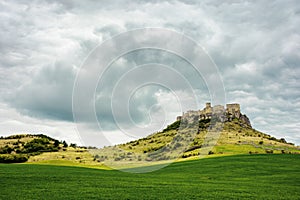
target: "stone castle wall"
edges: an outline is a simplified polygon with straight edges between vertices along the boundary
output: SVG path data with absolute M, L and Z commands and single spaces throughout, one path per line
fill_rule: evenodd
M 212 107 L 210 103 L 206 103 L 206 105 L 204 109 L 196 111 L 189 111 L 185 113 L 183 113 L 183 116 L 179 116 L 178 115 L 177 120 L 181 120 L 183 118 L 181 117 L 188 118 L 196 118 L 201 120 L 206 119 L 211 119 L 213 115 L 217 117 L 222 121 L 231 121 L 235 118 L 239 119 L 240 120 L 244 123 L 251 127 L 250 121 L 246 115 L 241 114 L 240 108 L 240 104 L 235 103 L 233 104 L 226 104 L 226 109 L 221 105 L 216 105 Z

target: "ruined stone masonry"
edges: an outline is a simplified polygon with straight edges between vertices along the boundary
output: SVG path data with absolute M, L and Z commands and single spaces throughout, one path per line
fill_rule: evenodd
M 212 107 L 210 103 L 206 103 L 206 105 L 204 109 L 196 111 L 190 110 L 192 111 L 188 111 L 181 116 L 176 117 L 179 122 L 182 118 L 191 119 L 191 118 L 200 120 L 209 119 L 215 118 L 222 122 L 231 121 L 235 119 L 237 119 L 247 126 L 251 127 L 251 125 L 250 121 L 247 116 L 241 113 L 240 110 L 240 105 L 236 103 L 232 104 L 226 104 L 226 109 L 221 105 L 216 105 Z

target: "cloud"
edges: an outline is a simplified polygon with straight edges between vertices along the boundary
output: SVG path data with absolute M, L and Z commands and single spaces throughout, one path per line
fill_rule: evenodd
M 296 120 L 300 113 L 299 107 L 300 93 L 299 83 L 300 43 L 299 27 L 300 21 L 299 12 L 300 6 L 297 1 L 208 1 L 116 1 L 112 2 L 98 1 L 54 1 L 41 0 L 32 2 L 24 1 L 4 1 L 0 3 L 0 101 L 8 105 L 6 114 L 14 109 L 21 114 L 13 125 L 21 127 L 17 122 L 29 116 L 40 123 L 44 120 L 52 120 L 62 123 L 72 123 L 72 93 L 74 80 L 83 62 L 92 50 L 102 42 L 122 32 L 133 29 L 147 27 L 165 27 L 186 34 L 204 47 L 218 67 L 226 90 L 227 102 L 240 102 L 244 113 L 248 114 L 255 128 L 269 132 L 279 137 L 284 136 L 299 144 L 298 129 L 299 125 Z M 95 104 L 98 118 L 112 129 L 114 119 L 109 108 L 111 91 L 121 76 L 129 70 L 144 63 L 155 62 L 172 67 L 190 81 L 199 97 L 198 102 L 200 106 L 210 99 L 209 93 L 204 78 L 196 74 L 184 60 L 167 52 L 156 52 L 148 50 L 129 53 L 116 61 L 106 75 L 106 89 L 98 91 L 98 100 Z M 170 104 L 175 107 L 176 98 L 169 100 L 171 92 L 161 87 L 143 87 L 132 99 L 131 117 L 136 124 L 147 124 L 150 120 L 149 113 L 153 116 L 157 113 L 162 114 L 163 108 L 168 108 L 165 117 L 168 122 L 176 116 L 168 116 Z M 157 77 L 160 73 L 176 92 L 189 100 L 190 96 L 186 91 L 187 86 L 176 81 L 175 76 L 167 76 L 160 70 L 154 70 L 148 74 Z M 145 79 L 144 75 L 123 83 L 127 87 Z M 119 118 L 124 124 L 129 123 L 125 116 L 120 114 Z M 120 98 L 114 103 L 125 105 L 127 100 Z M 183 110 L 187 109 L 191 105 L 187 103 Z M 8 124 L 1 124 L 2 129 Z M 83 116 L 86 110 L 82 109 Z M 125 87 L 124 94 L 128 91 Z M 14 115 L 9 118 L 14 120 Z M 86 119 L 87 125 L 90 119 Z
M 23 85 L 17 89 L 14 95 L 9 98 L 11 104 L 15 106 L 22 113 L 31 116 L 39 118 L 46 118 L 73 121 L 72 106 L 72 92 L 76 71 L 71 68 L 66 67 L 69 63 L 61 63 L 57 62 L 52 65 L 43 67 L 28 83 Z
M 24 134 L 28 133 L 39 134 L 45 134 L 50 136 L 59 140 L 64 140 L 69 143 L 74 142 L 78 144 L 83 144 L 83 143 L 79 136 L 77 132 L 76 125 L 73 123 L 63 121 L 35 118 L 20 114 L 16 109 L 12 108 L 6 104 L 0 103 L 0 124 L 1 130 L 0 132 L 1 136 L 8 136 L 14 134 Z

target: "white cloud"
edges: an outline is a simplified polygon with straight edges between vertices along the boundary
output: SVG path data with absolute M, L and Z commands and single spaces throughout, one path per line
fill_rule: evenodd
M 8 136 L 14 134 L 45 134 L 56 139 L 63 140 L 67 141 L 69 143 L 74 142 L 80 145 L 82 143 L 76 129 L 76 124 L 69 122 L 60 121 L 54 120 L 42 119 L 34 118 L 22 115 L 14 109 L 2 103 L 0 105 L 0 118 L 1 136 Z

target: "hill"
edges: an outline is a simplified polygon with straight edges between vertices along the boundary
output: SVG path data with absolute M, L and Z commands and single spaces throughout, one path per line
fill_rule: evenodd
M 203 110 L 193 111 L 189 111 L 178 117 L 176 121 L 165 128 L 163 131 L 152 134 L 147 137 L 123 144 L 107 147 L 97 150 L 92 151 L 94 157 L 98 160 L 116 168 L 129 165 L 133 162 L 133 166 L 143 165 L 152 162 L 160 162 L 194 158 L 201 157 L 213 156 L 221 156 L 239 154 L 300 154 L 300 148 L 291 143 L 287 142 L 284 138 L 276 138 L 272 136 L 253 129 L 250 121 L 246 115 L 241 113 L 239 104 L 228 104 L 226 109 L 222 106 L 216 106 L 212 107 L 208 102 Z
M 26 134 L 22 135 L 14 135 L 6 137 L 1 137 L 0 140 L 0 162 L 6 163 L 19 162 L 23 162 L 27 161 L 30 156 L 32 156 L 40 154 L 44 152 L 55 152 L 60 150 L 62 144 L 59 141 L 47 136 L 42 134 L 37 135 L 33 135 Z
M 17 135 L 13 135 L 6 137 L 0 137 L 0 163 L 30 163 L 52 165 L 77 166 L 81 166 L 94 168 L 101 169 L 110 169 L 105 166 L 94 158 L 89 152 L 88 148 L 93 148 L 91 147 L 82 147 L 78 146 L 74 143 L 68 144 L 64 141 L 60 141 L 45 135 L 41 134 L 21 134 Z
M 12 165 L 6 165 L 0 164 L 0 199 L 35 199 L 40 196 L 43 199 L 265 199 L 299 199 L 300 194 L 299 185 L 300 174 L 299 169 L 300 162 L 299 155 L 281 154 L 273 155 L 239 155 L 196 160 L 183 162 L 174 163 L 163 169 L 153 172 L 145 174 L 137 174 L 125 173 L 115 170 L 97 170 L 84 168 L 26 164 Z
M 43 163 L 52 162 L 55 160 L 66 161 L 69 165 L 76 161 L 78 162 L 82 162 L 82 159 L 88 158 L 92 160 L 92 156 L 87 152 L 86 148 L 81 148 L 76 146 L 76 144 L 72 144 L 68 145 L 65 141 L 59 141 L 48 136 L 41 134 L 34 135 L 32 134 L 22 134 L 18 135 L 14 135 L 6 137 L 0 137 L 0 163 L 19 163 L 28 161 L 31 162 L 38 162 Z

